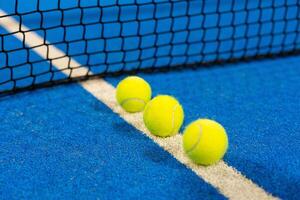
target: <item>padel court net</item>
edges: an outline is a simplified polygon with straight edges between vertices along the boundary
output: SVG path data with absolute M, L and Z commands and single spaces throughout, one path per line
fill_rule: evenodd
M 23 90 L 51 85 L 64 82 L 85 79 L 95 75 L 100 76 L 142 71 L 150 71 L 194 66 L 196 67 L 210 64 L 221 63 L 272 56 L 279 56 L 297 53 L 300 47 L 300 1 L 296 0 L 164 0 L 83 0 L 76 1 L 62 0 L 43 1 L 39 0 L 11 0 L 0 2 L 0 92 L 1 96 Z M 72 75 L 74 71 L 79 69 L 85 69 L 86 73 L 76 76 Z M 64 53 L 56 56 L 50 52 L 53 47 Z M 36 42 L 32 42 L 31 33 L 37 34 L 41 38 Z M 56 61 L 62 59 L 70 61 L 58 66 Z M 71 60 L 76 60 L 76 65 L 72 64 Z

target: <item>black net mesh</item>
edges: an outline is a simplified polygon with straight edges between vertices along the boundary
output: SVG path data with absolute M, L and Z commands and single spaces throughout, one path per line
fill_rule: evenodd
M 300 22 L 300 1 L 296 0 L 191 0 L 187 1 L 181 0 L 83 0 L 76 1 L 60 0 L 42 1 L 38 0 L 12 0 L 0 2 L 0 94 L 5 94 L 16 91 L 80 79 L 84 79 L 96 75 L 103 75 L 150 70 L 170 69 L 178 67 L 200 66 L 205 64 L 229 62 L 245 59 L 294 53 L 298 51 L 300 46 L 299 28 Z M 75 70 L 80 72 L 74 75 Z

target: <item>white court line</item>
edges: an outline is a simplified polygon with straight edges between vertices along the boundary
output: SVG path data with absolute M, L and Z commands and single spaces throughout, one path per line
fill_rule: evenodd
M 57 48 L 52 45 L 44 45 L 50 43 L 42 38 L 37 34 L 33 31 L 29 31 L 30 29 L 23 25 L 20 27 L 20 23 L 16 21 L 13 17 L 1 17 L 7 15 L 4 11 L 0 9 L 0 24 L 2 26 L 10 33 L 17 32 L 13 35 L 21 41 L 25 40 L 25 44 L 29 47 L 34 47 L 33 49 L 37 54 L 43 58 L 48 60 L 53 66 L 60 70 L 68 77 L 74 78 L 92 74 L 91 72 L 89 73 L 87 68 L 83 67 L 77 68 L 80 64 L 66 55 L 64 52 Z M 18 32 L 20 28 L 21 28 L 22 32 Z
M 107 106 L 121 117 L 128 123 L 151 139 L 166 151 L 170 153 L 174 157 L 181 163 L 185 165 L 201 178 L 214 187 L 222 194 L 230 199 L 234 199 L 238 200 L 245 199 L 277 199 L 247 178 L 234 168 L 221 161 L 216 165 L 205 167 L 194 164 L 185 154 L 182 147 L 182 138 L 181 134 L 167 138 L 161 138 L 151 135 L 144 126 L 141 113 L 135 114 L 130 114 L 123 111 L 117 103 L 115 99 L 115 88 L 103 79 L 98 79 L 96 80 L 89 80 L 80 83 L 84 89 L 90 93 L 96 98 Z M 43 38 L 33 32 L 28 32 L 25 35 L 21 32 L 15 36 L 20 40 L 25 42 L 28 47 L 36 46 L 36 44 L 41 44 L 41 47 L 33 50 L 44 59 L 50 58 L 46 56 L 48 55 L 53 58 L 58 56 L 62 58 L 50 61 L 57 69 L 65 69 L 66 62 L 70 60 L 71 66 L 79 66 L 80 64 L 74 60 L 66 56 L 64 52 L 53 46 L 42 45 L 45 42 Z M 0 24 L 4 28 L 9 32 L 19 31 L 19 23 L 11 17 L 6 17 L 2 18 L 6 13 L 0 9 Z M 77 72 L 71 74 L 71 77 L 75 77 L 88 74 L 87 68 L 80 68 L 75 71 Z M 26 26 L 22 25 L 20 30 L 29 30 Z M 70 76 L 70 70 L 62 71 L 68 76 Z

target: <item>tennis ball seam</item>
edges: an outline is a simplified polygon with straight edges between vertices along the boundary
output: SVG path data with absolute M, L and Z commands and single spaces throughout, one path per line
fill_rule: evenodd
M 163 137 L 169 135 L 169 134 L 173 134 L 173 132 L 175 128 L 175 115 L 177 107 L 178 107 L 180 106 L 176 104 L 175 106 L 174 104 L 174 107 L 172 111 L 172 123 L 171 130 L 168 132 L 161 134 Z
M 199 127 L 199 134 L 197 134 L 198 136 L 197 141 L 190 149 L 186 151 L 187 154 L 191 153 L 198 145 L 199 144 L 201 139 L 201 135 L 203 134 L 203 127 L 202 129 L 201 125 L 197 125 L 199 124 L 196 125 Z
M 165 136 L 166 136 L 170 134 L 175 134 L 173 132 L 175 128 L 175 116 L 176 110 L 179 105 L 177 104 L 176 104 L 173 109 L 172 112 L 172 126 L 170 131 L 162 135 Z
M 130 76 L 120 81 L 116 88 L 116 99 L 119 105 L 126 111 L 132 113 L 134 113 L 142 111 L 147 103 L 151 98 L 152 93 L 151 88 L 151 86 L 143 79 L 139 77 L 135 76 Z
M 145 107 L 146 103 L 143 99 L 137 98 L 127 98 L 129 99 L 124 99 L 124 100 L 120 102 L 121 107 L 122 106 L 129 101 L 134 100 L 136 100 L 142 102 L 144 105 Z
M 171 131 L 167 134 L 173 134 L 173 133 L 175 126 L 175 116 L 176 110 L 178 106 L 177 104 L 176 104 L 173 109 L 172 114 L 172 126 Z

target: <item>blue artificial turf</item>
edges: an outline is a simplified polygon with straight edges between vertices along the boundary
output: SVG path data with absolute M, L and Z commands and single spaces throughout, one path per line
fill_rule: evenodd
M 76 84 L 72 84 L 46 89 L 24 93 L 9 97 L 0 100 L 0 114 L 1 118 L 0 139 L 0 196 L 4 199 L 135 199 L 225 199 L 214 188 L 206 183 L 183 165 L 141 133 L 129 125 L 100 102 Z
M 206 198 L 222 198 L 214 189 L 200 180 L 192 173 L 166 153 L 120 119 L 108 109 L 77 86 L 71 85 L 29 93 L 25 93 L 0 100 L 0 118 L 3 124 L 0 128 L 0 194 L 6 197 L 45 198 L 98 197 L 102 199 L 110 198 L 153 197 L 181 197 L 185 199 Z M 231 146 L 224 160 L 271 193 L 285 199 L 297 199 L 300 188 L 300 115 L 300 79 L 299 56 L 284 59 L 247 63 L 168 73 L 140 74 L 149 81 L 153 87 L 154 94 L 171 94 L 178 98 L 184 107 L 186 115 L 185 125 L 199 117 L 212 118 L 222 123 L 228 131 Z M 66 78 L 60 71 L 52 77 L 49 64 L 43 61 L 29 66 L 26 59 L 29 54 L 31 62 L 41 60 L 33 51 L 23 51 L 10 52 L 8 58 L 0 53 L 0 82 L 5 82 L 12 76 L 16 78 L 26 77 L 31 74 L 36 75 L 36 83 L 46 82 L 53 78 L 56 80 Z M 71 41 L 82 35 L 82 30 L 79 26 L 64 30 L 60 29 L 46 29 L 47 40 L 52 43 L 61 42 L 66 39 Z M 117 40 L 113 40 L 111 45 L 105 45 L 98 41 L 87 43 L 88 52 L 102 51 L 105 46 L 106 51 L 121 47 Z M 152 65 L 146 62 L 140 66 L 136 63 L 124 66 L 111 64 L 120 58 L 120 53 L 108 59 L 109 71 L 117 71 L 124 67 L 126 70 Z M 62 15 L 58 12 L 45 14 L 43 25 L 49 27 L 58 25 Z M 40 20 L 39 14 L 24 16 L 23 23 L 31 28 L 38 28 Z M 13 36 L 5 38 L 2 45 L 6 50 L 22 47 L 22 43 L 17 41 Z M 85 55 L 73 57 L 80 63 L 87 66 L 104 58 L 100 52 L 90 59 L 88 64 Z M 85 47 L 83 43 L 71 43 L 68 52 L 69 56 L 84 53 Z M 26 4 L 19 4 L 18 13 L 29 12 L 36 9 L 37 1 L 32 0 Z M 65 15 L 65 24 L 76 23 L 80 16 L 76 10 Z M 101 26 L 88 26 L 85 37 L 91 38 L 102 31 Z M 10 13 L 15 12 L 15 1 L 1 2 L 0 7 Z M 45 10 L 57 7 L 57 1 L 40 3 L 40 9 Z M 32 84 L 33 78 L 29 77 L 16 81 L 17 86 L 22 87 Z M 100 73 L 107 69 L 102 63 L 90 69 L 95 73 Z M 15 82 L 11 81 L 0 87 L 0 91 L 12 89 Z M 91 16 L 82 20 L 95 20 L 98 16 L 96 10 L 89 10 Z M 61 8 L 76 7 L 71 1 L 62 1 Z M 131 35 L 136 25 L 127 25 L 123 32 Z M 286 43 L 295 41 L 293 34 L 283 37 Z M 127 54 L 129 60 L 135 60 L 139 52 Z M 23 62 L 22 66 L 5 69 L 6 61 L 10 66 Z M 122 78 L 108 78 L 109 82 L 115 85 Z M 174 53 L 180 52 L 185 46 L 174 47 Z M 215 48 L 215 44 L 205 46 L 207 52 Z M 154 40 L 148 39 L 144 45 L 153 46 Z M 208 25 L 219 17 L 206 18 Z M 169 49 L 160 49 L 156 55 L 164 54 Z M 105 32 L 104 38 L 110 37 L 115 32 Z M 147 57 L 156 50 L 153 49 L 142 55 Z M 275 37 L 272 42 L 281 42 L 282 37 Z M 62 51 L 67 51 L 65 45 L 57 45 Z M 158 66 L 163 65 L 167 59 L 156 62 Z M 183 20 L 174 26 L 179 28 L 184 24 Z M 238 48 L 244 45 L 242 40 L 236 43 Z M 190 36 L 195 39 L 200 35 L 196 32 Z M 191 25 L 199 26 L 197 18 Z M 264 25 L 260 31 L 270 31 Z M 180 40 L 185 40 L 184 35 L 177 35 Z M 0 33 L 6 32 L 0 26 Z M 245 31 L 239 28 L 236 33 Z M 211 38 L 215 34 L 206 34 Z M 256 44 L 255 40 L 247 44 Z M 285 26 L 283 22 L 277 27 Z M 87 4 L 95 4 L 95 0 Z M 44 32 L 36 32 L 42 36 Z M 137 45 L 132 40 L 131 45 Z M 171 38 L 167 36 L 162 40 Z M 66 38 L 61 37 L 66 33 Z M 278 11 L 278 17 L 282 17 Z
M 223 66 L 216 66 L 194 70 L 184 70 L 176 72 L 149 74 L 139 74 L 152 85 L 154 95 L 161 94 L 167 94 L 174 95 L 182 104 L 186 115 L 185 125 L 198 118 L 210 118 L 219 121 L 227 129 L 229 137 L 229 149 L 224 161 L 236 168 L 256 183 L 264 188 L 269 192 L 284 199 L 297 199 L 300 188 L 300 99 L 300 70 L 299 65 L 300 57 L 291 57 L 279 59 L 259 61 L 247 63 L 241 63 Z M 106 79 L 114 85 L 123 77 Z

